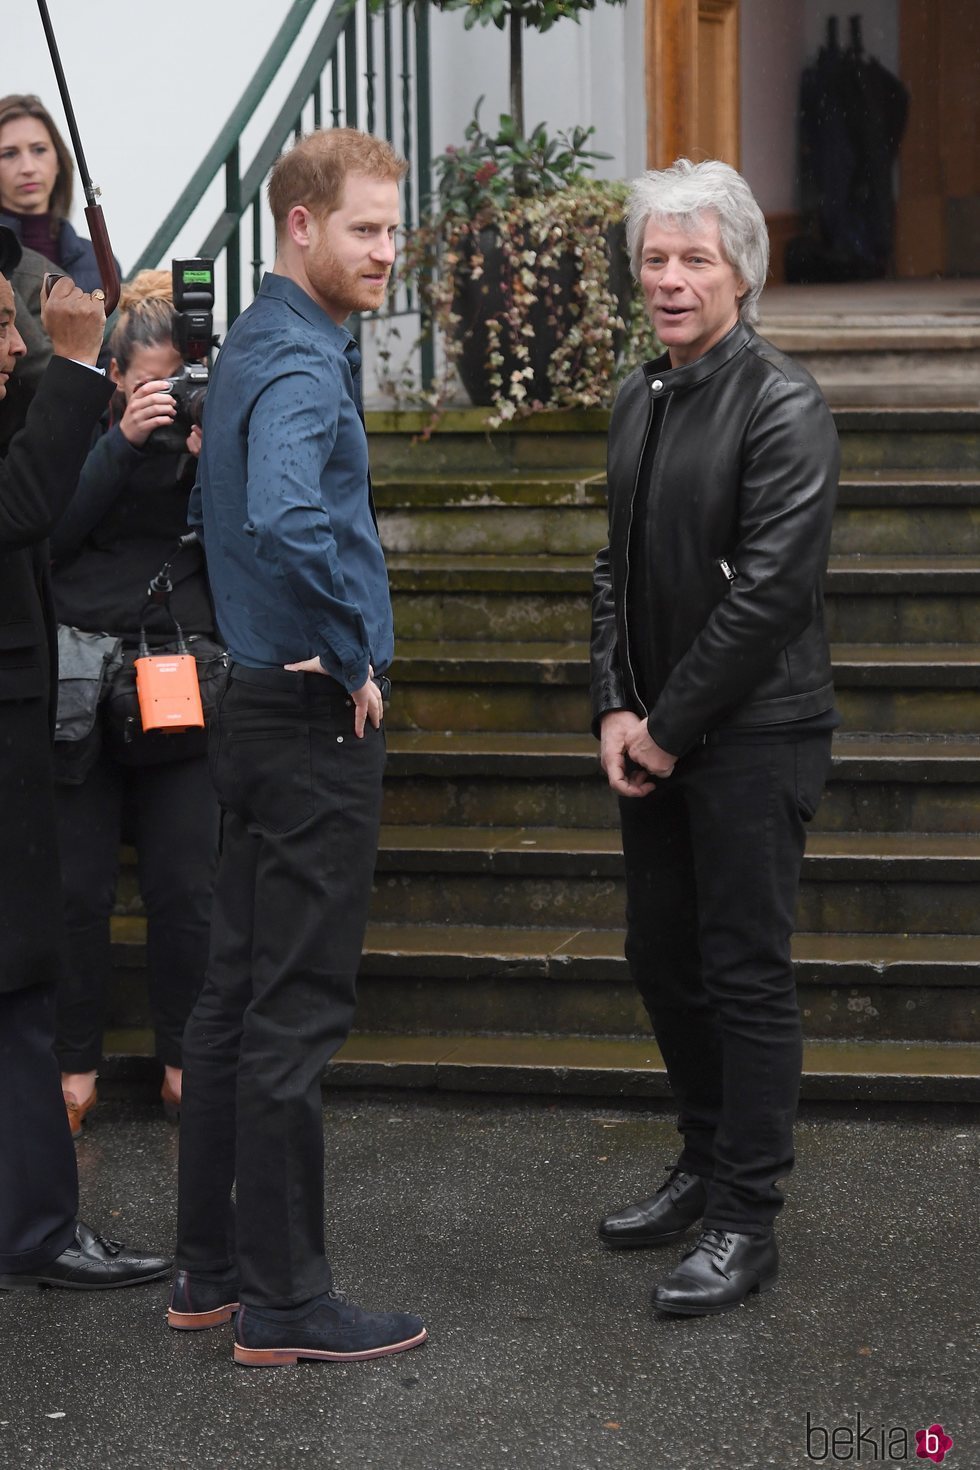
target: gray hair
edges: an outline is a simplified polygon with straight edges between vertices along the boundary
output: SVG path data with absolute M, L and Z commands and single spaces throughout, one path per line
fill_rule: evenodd
M 633 276 L 639 281 L 643 240 L 649 218 L 669 220 L 686 232 L 697 228 L 704 214 L 713 213 L 718 219 L 720 239 L 726 258 L 749 288 L 739 302 L 739 316 L 749 326 L 758 322 L 758 302 L 768 274 L 769 240 L 764 216 L 744 178 L 730 166 L 715 159 L 696 164 L 683 157 L 665 170 L 648 171 L 632 182 L 627 201 L 626 225 L 627 245 Z

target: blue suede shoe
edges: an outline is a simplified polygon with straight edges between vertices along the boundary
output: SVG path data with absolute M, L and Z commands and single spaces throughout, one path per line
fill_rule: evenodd
M 251 1366 L 295 1365 L 299 1359 L 338 1361 L 362 1360 L 405 1351 L 423 1343 L 427 1335 L 422 1319 L 412 1314 L 370 1312 L 351 1302 L 340 1291 L 331 1290 L 300 1309 L 278 1310 L 241 1306 L 235 1321 L 234 1361 Z

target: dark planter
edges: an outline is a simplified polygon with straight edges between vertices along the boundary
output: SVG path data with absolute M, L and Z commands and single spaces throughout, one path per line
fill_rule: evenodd
M 506 310 L 510 297 L 510 263 L 502 247 L 498 230 L 491 226 L 480 231 L 477 242 L 464 240 L 460 245 L 453 313 L 461 318 L 455 333 L 462 344 L 456 367 L 463 385 L 474 406 L 487 406 L 493 402 L 494 390 L 490 383 L 488 322 Z M 573 309 L 581 299 L 581 262 L 570 247 L 545 275 L 546 285 L 526 317 L 534 333 L 527 341 L 533 378 L 525 381 L 527 400 L 549 405 L 555 393 L 547 373 L 553 353 L 577 319 Z M 625 247 L 625 227 L 618 223 L 607 230 L 610 292 L 618 305 L 619 315 L 625 320 L 633 287 Z M 515 357 L 509 328 L 506 324 L 499 339 L 504 363 L 499 370 L 505 384 L 523 364 Z M 483 258 L 482 274 L 473 280 L 468 264 L 479 251 Z M 534 248 L 533 237 L 515 232 L 514 245 L 520 249 Z M 617 355 L 622 348 L 625 332 L 617 332 L 614 341 Z

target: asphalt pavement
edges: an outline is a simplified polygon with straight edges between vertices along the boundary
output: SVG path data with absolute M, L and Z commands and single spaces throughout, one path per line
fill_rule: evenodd
M 948 1470 L 980 1468 L 980 1377 L 978 1253 L 980 1114 L 976 1109 L 807 1110 L 798 1126 L 798 1161 L 779 1228 L 783 1270 L 775 1290 L 720 1318 L 655 1318 L 649 1307 L 650 1289 L 680 1255 L 679 1248 L 617 1254 L 602 1251 L 593 1232 L 600 1214 L 651 1190 L 677 1151 L 672 1122 L 664 1110 L 505 1098 L 344 1092 L 326 1095 L 328 1239 L 337 1282 L 364 1305 L 420 1311 L 431 1340 L 413 1353 L 357 1364 L 245 1370 L 232 1364 L 230 1327 L 192 1334 L 168 1331 L 162 1285 L 104 1293 L 0 1293 L 0 1467 L 4 1470 L 507 1470 L 796 1470 L 813 1464 L 940 1464 L 916 1456 L 916 1431 L 943 1425 Z M 169 1249 L 174 1236 L 177 1135 L 149 1103 L 101 1101 L 78 1148 L 84 1218 L 106 1234 Z

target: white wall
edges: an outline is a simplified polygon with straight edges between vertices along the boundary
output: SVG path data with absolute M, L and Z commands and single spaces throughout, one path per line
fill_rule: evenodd
M 796 170 L 796 143 L 795 122 L 800 74 L 804 52 L 804 7 L 785 0 L 742 0 L 740 17 L 741 89 L 741 168 L 765 213 L 783 212 L 793 207 Z

